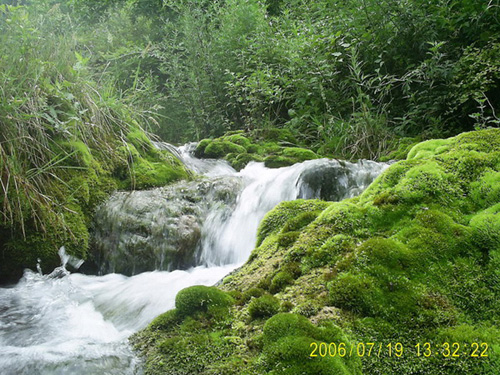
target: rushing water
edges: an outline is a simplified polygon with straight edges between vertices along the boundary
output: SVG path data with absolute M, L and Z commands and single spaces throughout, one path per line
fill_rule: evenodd
M 111 272 L 102 276 L 91 276 L 68 272 L 64 266 L 68 261 L 78 268 L 78 261 L 60 253 L 64 265 L 47 275 L 27 270 L 22 280 L 15 286 L 0 289 L 0 375 L 31 374 L 141 374 L 141 367 L 127 343 L 127 337 L 148 324 L 155 316 L 173 307 L 176 293 L 189 285 L 212 285 L 247 260 L 254 245 L 258 225 L 263 216 L 279 202 L 301 198 L 319 198 L 337 200 L 359 194 L 387 165 L 366 161 L 355 164 L 324 159 L 309 161 L 286 168 L 268 169 L 261 163 L 252 163 L 238 173 L 223 161 L 195 159 L 191 154 L 193 144 L 174 150 L 179 158 L 192 170 L 206 177 L 201 180 L 146 192 L 118 193 L 100 209 L 98 225 L 106 228 L 95 239 L 103 243 L 104 263 L 109 270 L 119 269 L 118 260 L 126 258 L 130 264 L 146 256 L 142 253 L 129 259 L 124 256 L 151 243 L 151 262 L 128 268 L 131 277 Z M 172 270 L 177 263 L 164 260 L 176 255 L 176 246 L 193 247 L 183 251 L 192 257 L 182 264 L 194 266 L 186 270 L 161 271 L 156 269 Z M 180 242 L 178 232 L 187 229 L 188 241 Z M 199 225 L 199 234 L 191 229 Z M 172 148 L 158 143 L 157 147 Z

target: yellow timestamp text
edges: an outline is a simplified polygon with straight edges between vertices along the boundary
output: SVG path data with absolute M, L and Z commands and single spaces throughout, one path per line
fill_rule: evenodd
M 324 342 L 312 342 L 310 345 L 310 357 L 351 357 L 355 356 L 362 357 L 380 357 L 384 356 L 393 357 L 401 357 L 409 355 L 426 358 L 431 357 L 456 358 L 460 357 L 483 358 L 488 358 L 489 345 L 484 342 L 462 343 L 454 342 L 450 343 L 446 342 L 437 344 L 427 342 L 412 344 L 403 344 L 400 342 L 390 343 L 361 342 L 355 343 L 333 342 L 328 343 Z

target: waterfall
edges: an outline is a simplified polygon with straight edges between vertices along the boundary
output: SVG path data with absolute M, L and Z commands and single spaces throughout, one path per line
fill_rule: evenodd
M 197 179 L 147 191 L 115 193 L 96 213 L 96 253 L 104 274 L 99 276 L 70 273 L 64 267 L 66 262 L 79 264 L 78 260 L 69 258 L 61 251 L 62 266 L 48 276 L 28 270 L 16 286 L 0 288 L 0 371 L 1 375 L 36 374 L 141 374 L 141 366 L 127 344 L 127 337 L 148 324 L 155 316 L 174 307 L 175 293 L 186 287 L 199 284 L 212 285 L 244 262 L 254 247 L 258 224 L 265 214 L 281 201 L 302 198 L 317 198 L 339 200 L 359 194 L 388 165 L 367 161 L 352 163 L 324 159 L 314 160 L 278 169 L 268 169 L 261 163 L 251 163 L 238 173 L 221 160 L 201 160 L 192 156 L 193 143 L 175 150 L 177 157 L 202 177 Z M 160 144 L 155 144 L 160 148 L 173 148 Z
M 336 201 L 357 195 L 385 168 L 385 164 L 368 161 L 355 163 L 339 162 L 335 160 L 321 159 L 308 161 L 288 167 L 276 169 L 265 168 L 263 163 L 250 162 L 238 175 L 243 179 L 245 187 L 239 195 L 233 212 L 228 216 L 226 211 L 211 211 L 204 223 L 202 230 L 203 236 L 201 250 L 201 262 L 210 266 L 244 262 L 249 256 L 255 244 L 258 225 L 266 213 L 282 201 L 287 201 L 301 198 L 305 199 L 320 198 Z

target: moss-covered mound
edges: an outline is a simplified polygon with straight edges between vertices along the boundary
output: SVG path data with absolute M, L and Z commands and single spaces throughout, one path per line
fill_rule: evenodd
M 57 252 L 61 246 L 65 246 L 67 252 L 85 260 L 88 255 L 91 225 L 95 208 L 117 189 L 128 190 L 141 189 L 164 185 L 189 176 L 182 163 L 167 151 L 157 150 L 141 128 L 132 124 L 129 132 L 123 140 L 109 141 L 106 145 L 110 150 L 98 149 L 95 144 L 87 143 L 77 137 L 69 140 L 62 137 L 57 137 L 50 146 L 54 156 L 54 161 L 60 168 L 54 171 L 43 188 L 47 201 L 38 200 L 36 208 L 29 191 L 17 190 L 12 187 L 8 190 L 10 195 L 0 197 L 0 204 L 5 204 L 14 199 L 19 199 L 19 203 L 24 212 L 20 222 L 10 221 L 0 225 L 0 246 L 1 250 L 0 273 L 0 282 L 14 281 L 20 277 L 25 268 L 35 269 L 39 259 L 44 272 L 49 272 L 61 263 Z
M 229 310 L 225 327 L 197 318 L 194 331 L 184 329 L 176 323 L 150 327 L 136 337 L 135 341 L 145 354 L 148 365 L 147 374 L 160 374 L 155 366 L 161 362 L 166 374 L 265 374 L 499 374 L 500 367 L 500 130 L 493 129 L 462 134 L 454 138 L 423 142 L 412 148 L 407 159 L 392 165 L 361 196 L 340 202 L 300 201 L 282 203 L 267 215 L 260 225 L 258 244 L 249 261 L 239 270 L 225 279 L 221 287 L 233 295 L 238 302 Z M 209 343 L 194 344 L 203 335 L 219 342 L 219 359 L 214 363 L 196 354 Z M 171 345 L 165 350 L 164 340 L 193 343 L 191 347 Z M 315 345 L 336 343 L 336 353 L 333 346 L 318 348 L 317 357 L 310 357 Z M 338 349 L 341 342 L 346 349 Z
M 205 139 L 200 141 L 195 151 L 196 156 L 202 158 L 225 158 L 236 170 L 240 170 L 244 167 L 251 161 L 264 162 L 267 167 L 272 168 L 277 168 L 292 165 L 296 163 L 319 158 L 318 154 L 310 150 L 298 146 L 295 138 L 291 132 L 287 129 L 260 129 L 249 132 L 239 131 L 228 132 L 224 136 L 213 139 Z

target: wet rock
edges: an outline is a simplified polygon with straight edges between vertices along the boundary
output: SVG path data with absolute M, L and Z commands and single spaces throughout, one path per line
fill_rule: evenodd
M 195 265 L 196 254 L 201 238 L 201 227 L 210 209 L 216 205 L 219 210 L 231 210 L 235 204 L 237 196 L 243 184 L 238 177 L 225 177 L 186 182 L 182 182 L 169 186 L 145 191 L 117 192 L 103 205 L 97 209 L 94 221 L 93 253 L 102 273 L 113 272 L 131 275 L 147 271 L 158 270 L 185 269 Z

